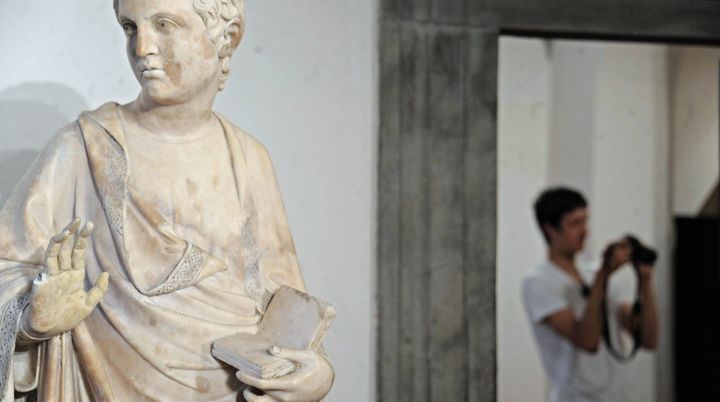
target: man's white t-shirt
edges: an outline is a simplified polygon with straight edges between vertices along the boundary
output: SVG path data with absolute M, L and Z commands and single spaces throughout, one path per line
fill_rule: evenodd
M 582 286 L 570 276 L 550 261 L 546 261 L 527 274 L 523 280 L 522 291 L 523 299 L 540 353 L 543 365 L 551 383 L 551 391 L 550 402 L 629 402 L 626 384 L 626 367 L 614 360 L 607 350 L 602 340 L 598 352 L 591 354 L 578 349 L 567 339 L 543 322 L 545 318 L 563 309 L 571 309 L 577 319 L 581 318 L 585 308 L 586 301 L 582 294 Z M 633 276 L 626 271 L 613 274 L 608 286 L 609 312 L 616 312 L 619 305 L 633 302 L 634 290 Z M 579 262 L 577 266 L 584 283 L 591 287 L 597 270 L 597 265 L 590 262 Z M 609 319 L 610 332 L 614 337 L 614 345 L 622 345 L 627 342 L 620 334 L 617 319 Z

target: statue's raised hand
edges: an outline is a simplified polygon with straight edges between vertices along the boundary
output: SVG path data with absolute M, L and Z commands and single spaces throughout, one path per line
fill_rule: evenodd
M 84 284 L 85 278 L 85 257 L 89 237 L 94 227 L 90 221 L 81 228 L 81 220 L 76 218 L 63 231 L 52 238 L 45 254 L 45 267 L 39 278 L 33 284 L 29 308 L 24 315 L 24 327 L 31 335 L 46 338 L 74 329 L 89 315 L 107 291 L 109 276 L 105 271 L 99 276 L 93 288 L 86 292 Z

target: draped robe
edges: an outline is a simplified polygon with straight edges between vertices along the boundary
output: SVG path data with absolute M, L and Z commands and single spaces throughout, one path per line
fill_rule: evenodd
M 273 292 L 282 285 L 305 289 L 274 171 L 267 151 L 259 142 L 217 114 L 224 131 L 242 214 L 231 221 L 241 224 L 235 258 L 214 254 L 178 235 L 162 215 L 127 185 L 131 174 L 152 174 L 131 163 L 117 105 L 111 102 L 94 111 L 82 113 L 76 122 L 65 128 L 54 137 L 10 197 L 0 214 L 0 400 L 10 402 L 34 390 L 43 401 L 235 401 L 243 386 L 234 378 L 235 371 L 214 359 L 210 353 L 212 341 L 237 332 L 253 332 Z M 20 315 L 28 303 L 32 282 L 43 269 L 43 257 L 50 238 L 61 231 L 75 216 L 96 224 L 87 252 L 85 286 L 89 288 L 103 271 L 111 274 L 107 295 L 79 327 L 70 332 L 39 342 L 18 337 Z M 203 211 L 199 213 L 220 213 L 224 211 Z

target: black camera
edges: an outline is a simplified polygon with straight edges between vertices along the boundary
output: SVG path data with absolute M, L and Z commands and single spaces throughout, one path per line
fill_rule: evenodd
M 656 251 L 644 245 L 635 237 L 631 235 L 624 236 L 625 238 L 630 245 L 632 250 L 631 253 L 631 262 L 636 268 L 642 265 L 654 265 L 657 259 L 658 255 Z

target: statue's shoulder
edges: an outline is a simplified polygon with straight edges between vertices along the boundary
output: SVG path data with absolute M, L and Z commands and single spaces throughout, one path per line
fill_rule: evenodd
M 120 105 L 116 102 L 108 102 L 93 110 L 84 111 L 79 114 L 77 121 L 82 131 L 83 126 L 91 122 L 100 126 L 116 135 L 116 131 L 121 131 L 120 126 L 120 115 L 119 111 Z
M 119 120 L 118 108 L 121 106 L 116 102 L 111 101 L 105 103 L 93 110 L 82 111 L 78 116 L 78 120 L 88 119 L 89 118 L 100 121 L 115 120 Z
M 220 114 L 216 113 L 218 115 L 226 130 L 229 131 L 242 147 L 245 153 L 253 153 L 259 156 L 263 159 L 269 159 L 268 151 L 263 143 L 255 137 L 236 125 Z
M 80 144 L 81 138 L 81 130 L 76 120 L 69 123 L 57 130 L 51 142 L 56 142 L 60 144 Z
M 56 154 L 59 152 L 76 152 L 83 149 L 84 145 L 82 137 L 82 133 L 77 121 L 69 123 L 59 129 L 51 138 L 45 147 L 45 154 Z
M 114 114 L 114 112 L 118 104 L 114 102 L 107 102 L 95 110 L 85 111 L 81 111 L 75 121 L 70 122 L 56 131 L 54 135 L 47 144 L 47 148 L 82 145 L 82 130 L 80 122 L 83 119 L 91 116 L 97 119 L 110 119 Z
M 34 168 L 36 172 L 40 172 L 44 171 L 51 172 L 62 166 L 61 171 L 66 171 L 74 169 L 81 161 L 85 160 L 85 148 L 80 127 L 76 121 L 67 124 L 56 131 L 44 146 L 42 150 L 35 160 Z

